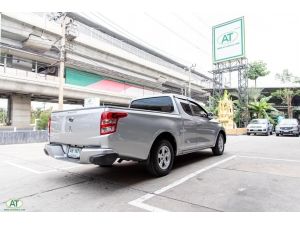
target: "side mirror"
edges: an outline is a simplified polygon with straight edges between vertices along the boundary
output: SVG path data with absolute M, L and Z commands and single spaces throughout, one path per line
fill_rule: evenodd
M 214 114 L 210 112 L 207 113 L 207 118 L 211 120 L 212 119 L 214 118 Z

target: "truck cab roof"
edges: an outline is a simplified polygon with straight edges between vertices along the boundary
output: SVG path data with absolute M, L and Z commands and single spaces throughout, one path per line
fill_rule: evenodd
M 163 97 L 165 96 L 173 98 L 173 97 L 185 100 L 189 100 L 194 102 L 198 102 L 197 101 L 189 97 L 183 95 L 173 94 L 155 94 L 157 95 L 152 95 L 136 98 L 132 99 L 131 102 L 136 100 L 148 98 Z

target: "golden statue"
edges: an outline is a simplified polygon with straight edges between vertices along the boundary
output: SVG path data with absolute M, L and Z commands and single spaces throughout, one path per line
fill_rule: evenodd
M 235 124 L 233 120 L 234 115 L 233 106 L 233 102 L 229 99 L 229 95 L 226 89 L 224 92 L 223 98 L 219 101 L 218 108 L 218 121 L 222 124 L 225 129 L 231 129 L 236 128 Z

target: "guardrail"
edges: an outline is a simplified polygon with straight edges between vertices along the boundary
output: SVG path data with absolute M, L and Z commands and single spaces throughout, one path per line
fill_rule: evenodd
M 48 140 L 48 131 L 44 130 L 36 131 L 32 131 L 28 130 L 30 131 L 0 131 L 0 145 L 17 144 L 34 143 L 43 142 L 47 142 Z

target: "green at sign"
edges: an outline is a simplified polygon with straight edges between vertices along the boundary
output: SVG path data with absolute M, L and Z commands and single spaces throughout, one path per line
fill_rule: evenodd
M 12 199 L 8 201 L 7 200 L 6 204 L 8 208 L 20 208 L 23 204 L 21 200 L 16 199 Z
M 223 36 L 222 40 L 222 44 L 224 44 L 224 42 L 229 43 L 227 42 L 231 42 L 232 38 L 232 36 L 233 32 L 229 33 L 228 33 Z
M 221 62 L 229 61 L 231 60 L 245 57 L 245 40 L 244 23 L 244 19 L 245 18 L 241 17 L 218 25 L 212 27 L 212 49 L 213 63 L 215 64 Z

